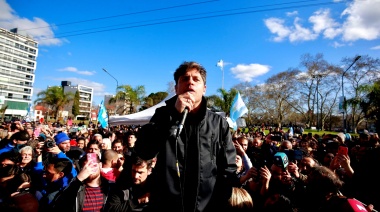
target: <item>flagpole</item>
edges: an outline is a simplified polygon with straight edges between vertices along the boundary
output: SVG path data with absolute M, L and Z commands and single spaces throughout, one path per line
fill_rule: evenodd
M 224 64 L 223 60 L 220 60 L 218 61 L 216 66 L 220 67 L 222 72 L 222 89 L 224 89 Z
M 224 66 L 223 64 L 221 68 L 222 72 L 222 89 L 224 89 Z

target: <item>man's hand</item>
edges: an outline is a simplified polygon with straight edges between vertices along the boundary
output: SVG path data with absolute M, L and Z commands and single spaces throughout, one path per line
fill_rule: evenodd
M 80 180 L 82 182 L 88 178 L 91 174 L 95 174 L 99 168 L 100 166 L 100 164 L 92 161 L 88 161 L 83 167 L 77 176 L 78 180 Z
M 49 148 L 48 147 L 47 152 L 49 152 L 56 155 L 60 153 L 61 151 L 57 145 L 53 146 L 55 147 Z
M 194 95 L 189 92 L 188 92 L 178 95 L 178 97 L 175 104 L 175 107 L 179 113 L 182 113 L 186 107 L 187 109 L 188 107 L 189 112 L 193 110 L 194 104 Z
M 288 169 L 289 173 L 293 174 L 296 178 L 299 178 L 300 174 L 299 176 L 299 169 L 297 165 L 298 164 L 292 163 L 294 162 L 289 162 Z

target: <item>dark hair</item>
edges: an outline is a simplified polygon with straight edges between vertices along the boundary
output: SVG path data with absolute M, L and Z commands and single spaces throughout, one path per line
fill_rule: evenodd
M 66 176 L 71 173 L 72 168 L 73 164 L 72 163 L 69 159 L 65 158 L 51 158 L 48 163 L 49 164 L 53 164 L 56 172 L 63 172 L 65 176 Z
M 144 164 L 145 162 L 147 165 L 147 169 L 150 169 L 152 166 L 153 161 L 152 159 L 146 160 L 143 159 L 135 155 L 136 156 L 132 156 L 132 165 L 140 166 Z
M 28 141 L 30 139 L 30 135 L 29 134 L 26 130 L 22 130 L 22 131 L 17 132 L 12 135 L 10 139 L 11 141 L 15 140 L 19 140 L 24 141 L 24 140 Z
M 87 148 L 88 148 L 92 145 L 94 144 L 98 146 L 99 149 L 101 149 L 101 143 L 97 140 L 91 139 L 93 140 L 90 140 L 86 147 Z
M 195 69 L 198 70 L 203 80 L 205 85 L 206 85 L 206 76 L 207 74 L 205 69 L 203 66 L 196 62 L 191 61 L 189 62 L 183 62 L 176 70 L 174 74 L 174 79 L 177 86 L 178 82 L 178 81 L 180 77 L 184 75 L 187 71 L 191 69 Z

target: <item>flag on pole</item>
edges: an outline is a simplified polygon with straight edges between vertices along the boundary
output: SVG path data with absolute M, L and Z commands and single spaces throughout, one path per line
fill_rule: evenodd
M 224 64 L 223 60 L 219 60 L 216 65 L 218 67 L 222 68 L 223 70 Z
M 99 111 L 98 116 L 98 120 L 102 127 L 102 128 L 106 128 L 108 125 L 108 116 L 107 111 L 104 105 L 103 100 L 101 102 Z
M 239 92 L 237 92 L 236 96 L 235 96 L 231 106 L 230 113 L 230 118 L 233 124 L 233 126 L 232 126 L 234 130 L 237 130 L 237 120 L 246 113 L 248 112 L 248 109 L 245 104 L 241 97 Z

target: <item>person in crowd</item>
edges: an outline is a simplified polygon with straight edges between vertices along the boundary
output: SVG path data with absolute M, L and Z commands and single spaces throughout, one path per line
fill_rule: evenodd
M 148 208 L 152 211 L 215 211 L 219 208 L 223 209 L 231 196 L 232 186 L 238 180 L 236 176 L 236 151 L 232 141 L 228 123 L 223 117 L 207 109 L 207 104 L 204 95 L 206 91 L 206 70 L 197 62 L 183 62 L 176 70 L 174 74 L 176 95 L 167 101 L 165 106 L 158 108 L 148 124 L 144 125 L 139 131 L 139 135 L 134 148 L 137 155 L 143 159 L 151 159 L 157 156 L 157 162 L 154 169 L 153 182 Z M 184 125 L 180 122 L 184 118 Z
M 34 151 L 32 147 L 30 146 L 23 146 L 19 151 L 20 155 L 20 159 L 18 164 L 21 170 L 22 171 L 30 175 L 33 174 L 31 173 L 34 167 L 35 163 L 35 161 L 33 161 L 33 155 Z
M 133 154 L 135 143 L 137 139 L 136 134 L 134 131 L 129 131 L 126 135 L 125 148 L 124 153 L 129 156 Z
M 117 139 L 113 141 L 112 144 L 112 150 L 116 151 L 118 153 L 124 154 L 124 148 L 123 141 L 121 139 Z
M 10 138 L 9 142 L 6 146 L 1 149 L 0 150 L 0 155 L 4 153 L 9 151 L 14 150 L 15 147 L 17 152 L 19 148 L 19 147 L 26 144 L 30 137 L 28 132 L 23 130 L 22 130 L 15 132 Z
M 101 176 L 100 172 L 101 164 L 99 156 L 95 154 L 91 156 L 88 155 L 92 153 L 87 153 L 80 159 L 79 163 L 81 167 L 81 170 L 78 174 L 70 183 L 57 197 L 53 204 L 53 211 L 71 212 L 80 211 L 103 211 L 105 203 L 108 197 L 110 191 L 113 184 Z
M 97 153 L 100 158 L 101 156 L 101 146 L 102 142 L 101 144 L 98 140 L 92 140 L 87 144 L 86 151 L 88 153 Z
M 77 145 L 77 147 L 82 148 L 80 149 L 85 150 L 86 143 L 86 139 L 83 137 L 79 137 L 76 139 Z
M 37 164 L 34 169 L 36 175 L 39 175 L 40 181 L 35 184 L 36 193 L 35 194 L 39 202 L 40 207 L 40 211 L 51 211 L 52 207 L 52 203 L 59 192 L 62 192 L 63 189 L 67 187 L 69 183 L 73 178 L 73 165 L 71 161 L 67 158 L 54 158 L 50 159 L 46 165 L 42 167 L 41 158 L 39 158 Z
M 308 176 L 306 188 L 308 198 L 306 199 L 307 203 L 303 211 L 311 211 L 309 212 L 319 211 L 368 211 L 369 207 L 367 208 L 358 201 L 352 198 L 349 198 L 342 194 L 340 190 L 343 186 L 343 182 L 339 178 L 332 170 L 324 166 L 317 166 L 312 168 Z
M 130 175 L 118 181 L 124 180 L 123 185 L 116 187 L 112 190 L 110 195 L 106 202 L 105 211 L 121 211 L 141 211 L 146 207 L 149 202 L 150 194 L 149 176 L 151 175 L 152 171 L 152 160 L 144 160 L 136 156 L 132 156 L 132 160 L 131 162 L 132 166 L 130 171 L 126 172 Z
M 232 212 L 252 212 L 254 207 L 252 198 L 248 192 L 244 188 L 238 187 L 233 187 L 232 189 L 232 193 L 230 198 L 228 201 L 227 211 Z
M 124 160 L 120 159 L 117 152 L 111 149 L 102 152 L 101 162 L 102 162 L 101 172 L 101 176 L 102 176 L 108 180 L 114 182 L 116 182 L 116 180 L 119 176 L 122 170 L 123 170 L 123 166 Z
M 240 136 L 238 139 L 233 141 L 237 153 L 236 157 L 237 171 L 237 176 L 240 180 L 240 185 L 238 186 L 245 185 L 246 181 L 251 178 L 251 175 L 249 174 L 249 170 L 252 166 L 250 159 L 246 153 L 246 151 L 248 147 L 248 139 L 244 136 Z

